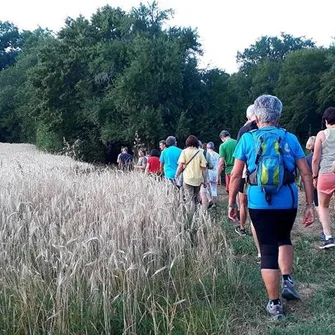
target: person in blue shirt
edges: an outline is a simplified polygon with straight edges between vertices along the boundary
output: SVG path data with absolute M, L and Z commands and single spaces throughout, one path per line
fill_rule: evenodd
M 304 153 L 298 141 L 296 136 L 277 126 L 282 112 L 282 103 L 277 97 L 269 95 L 262 95 L 256 99 L 254 103 L 256 122 L 259 129 L 252 132 L 245 133 L 239 141 L 234 153 L 235 161 L 230 185 L 228 217 L 236 222 L 237 216 L 236 195 L 237 195 L 243 170 L 246 164 L 249 181 L 247 192 L 249 214 L 254 225 L 261 249 L 261 274 L 266 287 L 269 299 L 266 309 L 272 318 L 279 319 L 284 317 L 283 307 L 279 295 L 280 273 L 283 275 L 281 293 L 282 297 L 288 300 L 301 298 L 296 290 L 296 286 L 291 276 L 293 263 L 293 249 L 291 241 L 291 230 L 297 214 L 298 198 L 298 190 L 294 180 L 293 170 L 298 167 L 303 181 L 306 197 L 306 207 L 304 213 L 304 224 L 308 227 L 314 220 L 312 176 L 307 164 Z M 270 196 L 258 184 L 250 183 L 251 172 L 256 169 L 256 139 L 262 138 L 266 140 L 269 135 L 278 137 L 281 150 L 273 146 L 280 154 L 284 162 L 285 171 L 290 171 L 292 175 L 278 191 Z
M 164 177 L 169 180 L 174 181 L 175 176 L 178 166 L 178 160 L 182 150 L 176 146 L 177 144 L 176 138 L 173 136 L 169 136 L 166 140 L 166 147 L 162 152 L 160 157 L 161 171 L 162 172 L 164 173 Z

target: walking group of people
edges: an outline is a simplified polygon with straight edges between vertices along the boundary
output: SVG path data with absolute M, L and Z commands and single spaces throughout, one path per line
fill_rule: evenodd
M 298 200 L 297 174 L 300 175 L 305 195 L 305 207 L 303 213 L 303 224 L 308 227 L 314 220 L 314 205 L 317 211 L 322 227 L 320 250 L 335 247 L 332 230 L 329 206 L 335 191 L 335 107 L 328 107 L 322 116 L 326 129 L 319 132 L 316 137 L 310 138 L 306 146 L 310 153 L 307 158 L 296 136 L 279 126 L 280 117 L 282 112 L 282 103 L 276 96 L 262 95 L 256 99 L 253 105 L 249 106 L 246 113 L 247 121 L 241 128 L 236 139 L 231 138 L 229 131 L 223 130 L 219 135 L 222 142 L 216 154 L 213 141 L 204 145 L 192 134 L 186 140 L 184 149 L 177 148 L 176 137 L 170 136 L 159 144 L 161 153 L 152 151 L 148 159 L 140 159 L 135 168 L 141 169 L 148 173 L 162 173 L 164 177 L 183 189 L 187 213 L 193 216 L 200 201 L 202 211 L 215 204 L 217 193 L 217 185 L 221 185 L 221 174 L 224 169 L 225 188 L 228 195 L 228 216 L 231 221 L 238 223 L 235 230 L 241 237 L 246 235 L 246 222 L 249 211 L 251 222 L 251 228 L 260 260 L 261 273 L 269 298 L 266 310 L 272 318 L 279 319 L 285 317 L 281 297 L 288 300 L 300 299 L 295 282 L 292 278 L 293 264 L 293 249 L 291 239 L 291 231 L 297 214 Z M 139 157 L 145 157 L 143 150 Z
M 323 117 L 326 129 L 319 132 L 315 139 L 312 157 L 305 154 L 295 135 L 278 126 L 282 110 L 282 103 L 276 96 L 264 95 L 256 99 L 253 106 L 249 107 L 247 113 L 249 119 L 246 125 L 241 128 L 239 135 L 241 135 L 234 151 L 234 166 L 230 177 L 228 209 L 228 217 L 234 221 L 238 221 L 238 213 L 236 197 L 240 192 L 240 210 L 247 203 L 251 220 L 259 246 L 261 258 L 261 274 L 266 287 L 269 299 L 266 309 L 270 316 L 276 320 L 284 317 L 283 305 L 280 296 L 288 300 L 300 299 L 295 282 L 292 278 L 293 264 L 293 249 L 291 239 L 291 231 L 297 214 L 298 202 L 298 188 L 296 184 L 296 173 L 298 169 L 304 188 L 306 201 L 303 216 L 303 222 L 306 227 L 314 222 L 314 213 L 313 200 L 317 200 L 315 195 L 317 191 L 319 219 L 322 225 L 322 242 L 319 249 L 327 249 L 335 246 L 332 234 L 329 206 L 331 198 L 335 191 L 335 107 L 330 107 L 324 112 Z M 248 185 L 246 196 L 241 195 L 245 185 L 245 179 Z

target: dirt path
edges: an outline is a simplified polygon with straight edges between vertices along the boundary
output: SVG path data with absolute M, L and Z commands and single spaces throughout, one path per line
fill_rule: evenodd
M 303 217 L 303 213 L 305 206 L 305 197 L 304 193 L 300 192 L 299 195 L 299 205 L 297 217 L 296 221 L 293 228 L 292 233 L 293 240 L 299 239 L 299 236 L 304 236 L 310 238 L 315 238 L 315 243 L 312 244 L 317 249 L 320 241 L 319 238 L 321 231 L 322 233 L 322 228 L 321 224 L 319 220 L 317 211 L 315 211 L 315 220 L 313 224 L 306 228 L 302 223 Z M 332 219 L 332 224 L 334 229 L 335 219 L 335 202 L 333 196 L 330 206 L 330 215 Z

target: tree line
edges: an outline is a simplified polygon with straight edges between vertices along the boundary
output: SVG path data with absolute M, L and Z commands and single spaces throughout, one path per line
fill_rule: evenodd
M 194 134 L 203 141 L 218 141 L 218 134 L 223 129 L 228 129 L 234 136 L 245 121 L 245 109 L 261 94 L 275 94 L 282 100 L 284 107 L 281 124 L 303 141 L 320 129 L 322 111 L 335 103 L 335 47 L 317 47 L 312 40 L 283 33 L 276 37 L 263 36 L 247 49 L 237 54 L 239 71 L 231 75 L 220 69 L 200 69 L 197 63 L 202 50 L 196 30 L 182 27 L 164 28 L 164 24 L 173 14 L 173 10 L 160 10 L 157 3 L 153 2 L 126 12 L 119 8 L 105 6 L 92 15 L 90 19 L 80 16 L 76 19 L 68 18 L 63 28 L 56 34 L 49 30 L 40 28 L 34 31 L 21 31 L 11 22 L 0 22 L 0 142 L 27 142 L 36 144 L 39 148 L 53 152 L 60 152 L 66 147 L 74 146 L 83 159 L 89 161 L 108 162 L 114 159 L 123 144 L 131 147 L 140 140 L 147 148 L 157 147 L 159 140 L 174 134 L 181 143 L 190 134 Z

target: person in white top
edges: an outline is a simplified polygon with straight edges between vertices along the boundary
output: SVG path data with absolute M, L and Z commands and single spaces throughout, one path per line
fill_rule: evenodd
M 323 114 L 323 120 L 326 126 L 325 130 L 320 131 L 317 135 L 314 148 L 314 153 L 312 162 L 313 180 L 314 185 L 318 192 L 319 208 L 319 218 L 321 222 L 323 230 L 323 234 L 320 235 L 323 240 L 320 249 L 335 247 L 334 239 L 333 239 L 329 207 L 330 201 L 335 192 L 335 175 L 333 172 L 333 166 L 335 159 L 335 107 L 328 107 Z
M 214 144 L 213 142 L 209 142 L 208 144 L 207 142 L 207 153 L 210 157 L 212 164 L 212 169 L 208 169 L 208 181 L 210 185 L 212 200 L 214 204 L 216 203 L 216 199 L 218 195 L 217 190 L 217 182 L 218 166 L 220 157 L 218 153 L 214 150 L 215 148 Z

